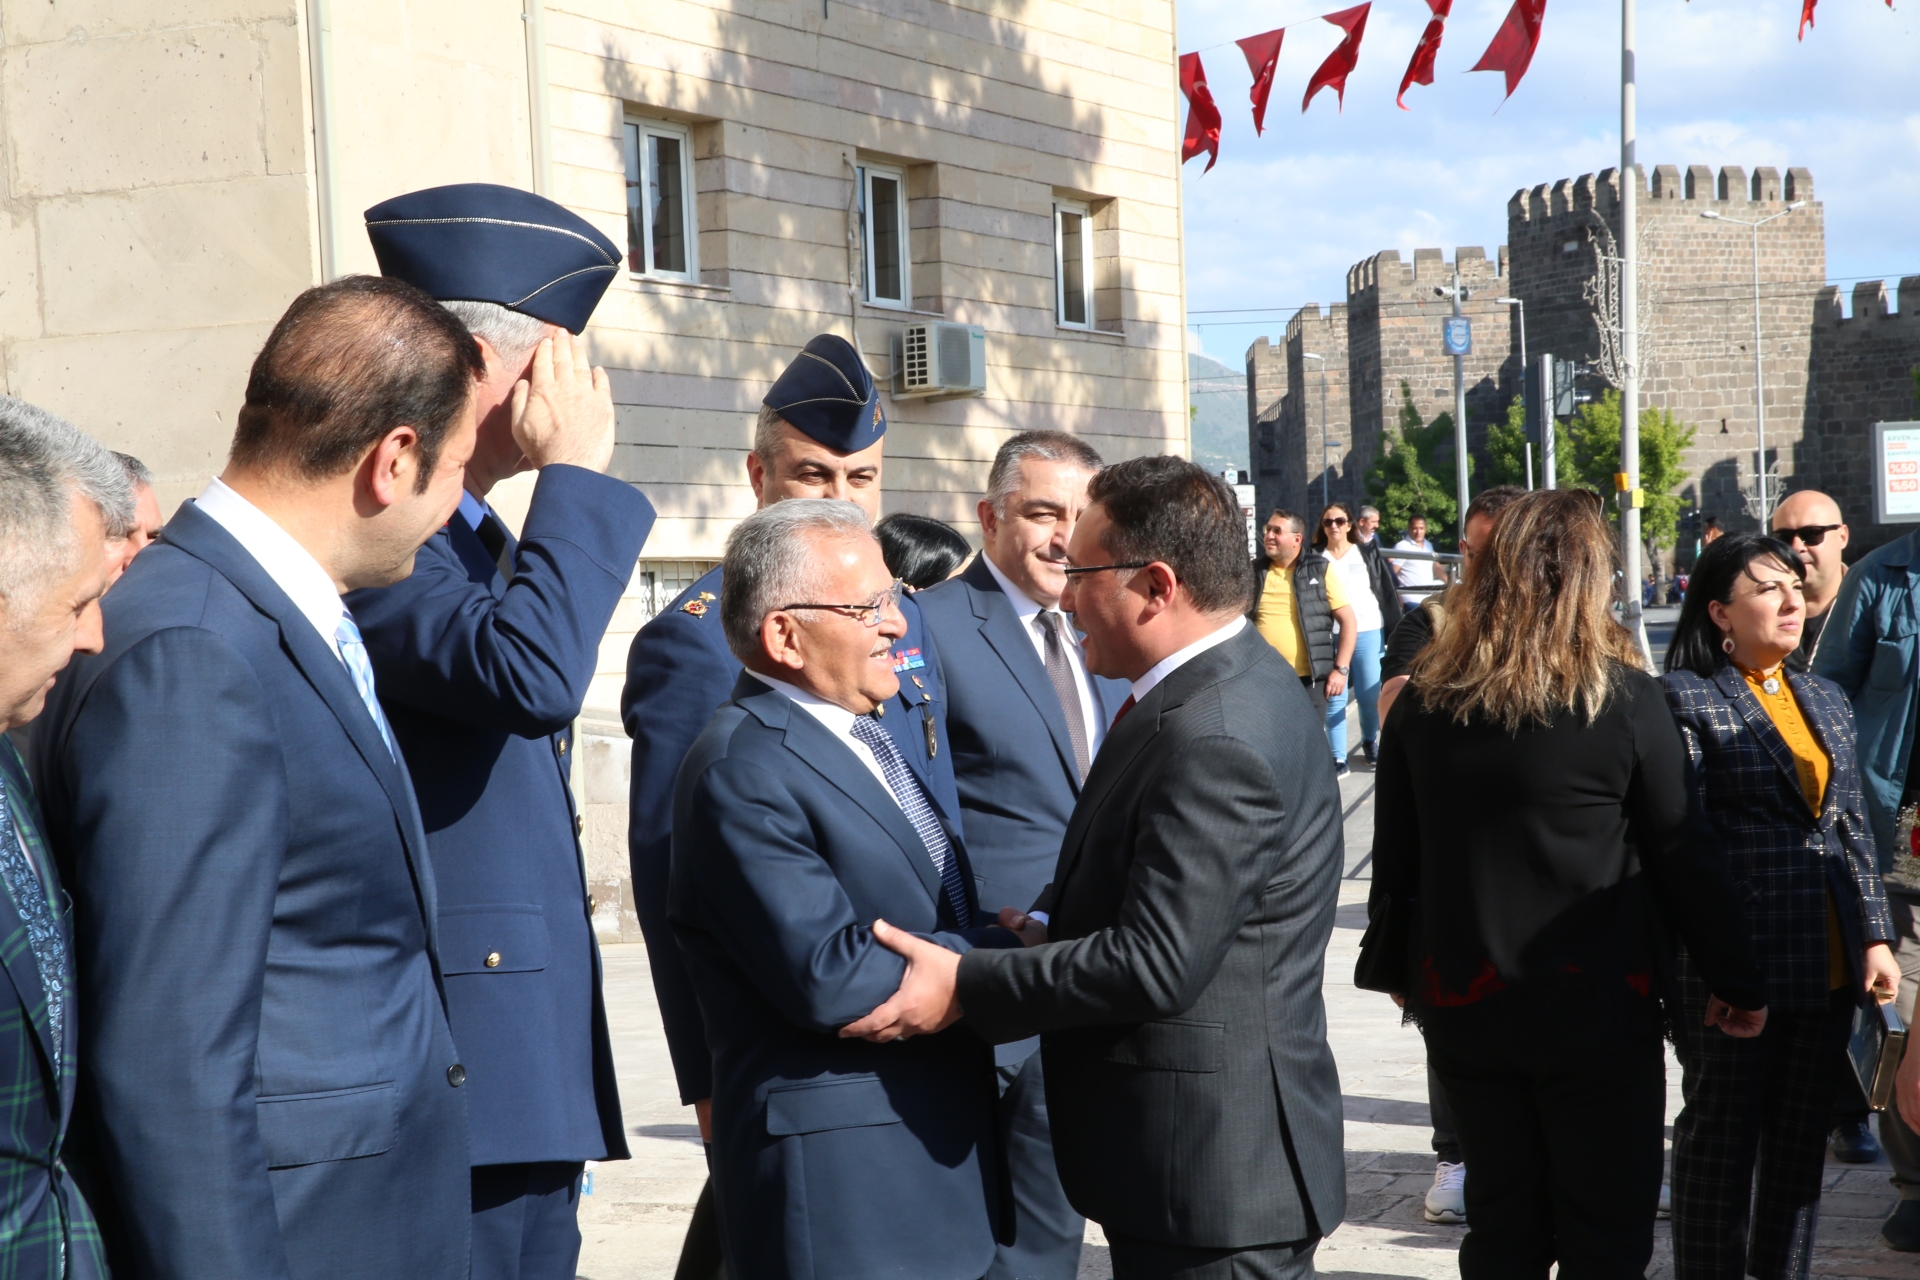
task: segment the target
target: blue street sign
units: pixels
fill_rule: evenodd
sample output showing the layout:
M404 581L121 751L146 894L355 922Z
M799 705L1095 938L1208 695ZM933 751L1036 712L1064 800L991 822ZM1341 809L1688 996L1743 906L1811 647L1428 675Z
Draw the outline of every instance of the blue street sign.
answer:
M1471 354L1472 347L1470 318L1463 316L1448 316L1443 321L1443 342L1445 354L1452 356L1463 356Z

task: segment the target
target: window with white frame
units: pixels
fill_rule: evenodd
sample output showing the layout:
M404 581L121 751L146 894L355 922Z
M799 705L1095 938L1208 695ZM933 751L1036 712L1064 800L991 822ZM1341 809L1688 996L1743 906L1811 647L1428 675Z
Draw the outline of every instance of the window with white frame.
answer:
M1054 234L1057 321L1062 326L1091 329L1094 325L1093 285L1093 226L1088 205L1082 202L1056 201L1054 205Z
M909 308L912 299L906 182L902 170L873 165L859 167L859 208L865 276L865 297L874 306Z
M685 127L658 121L629 119L625 124L626 179L629 247L628 264L631 272L665 279L698 280L698 272L691 133Z

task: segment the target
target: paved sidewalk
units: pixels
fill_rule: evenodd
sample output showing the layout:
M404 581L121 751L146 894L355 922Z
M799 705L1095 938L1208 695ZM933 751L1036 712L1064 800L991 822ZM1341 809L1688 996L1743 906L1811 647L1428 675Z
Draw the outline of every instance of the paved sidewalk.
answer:
M1347 814L1347 869L1337 926L1328 951L1326 996L1332 1045L1338 1061L1344 1097L1349 1196L1347 1220L1319 1251L1320 1274L1350 1280L1392 1277L1450 1277L1458 1275L1455 1253L1466 1228L1429 1225L1421 1217L1421 1203L1433 1171L1422 1048L1417 1031L1401 1026L1399 1013L1386 998L1351 987L1351 975L1364 922L1372 815L1372 772L1355 751L1352 775L1341 782ZM585 1243L579 1270L584 1280L671 1280L688 1217L706 1170L691 1110L679 1105L656 1012L644 946L606 946L607 1002L634 1160L600 1165L581 1214ZM1829 1162L1814 1274L1825 1277L1920 1277L1920 1256L1886 1252L1873 1238L1894 1201L1885 1166L1845 1166ZM1081 1262L1085 1280L1112 1275L1096 1228ZM1663 1280L1672 1274L1665 1222L1659 1225L1653 1278ZM1669 1119L1679 1108L1678 1067L1669 1065Z

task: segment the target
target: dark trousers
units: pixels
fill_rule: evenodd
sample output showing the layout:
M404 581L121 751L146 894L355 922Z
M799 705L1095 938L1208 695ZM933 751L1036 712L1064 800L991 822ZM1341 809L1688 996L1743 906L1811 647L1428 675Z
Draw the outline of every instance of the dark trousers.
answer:
M1465 1192L1469 1228L1458 1255L1462 1280L1544 1280L1557 1260L1561 1280L1642 1280L1653 1251L1653 1228L1662 1173L1665 1088L1662 1032L1657 1002L1624 992L1617 996L1534 1001L1506 992L1469 1006L1429 1012L1425 1024L1429 1060L1452 1106L1462 1157L1470 1170Z
M1462 1162L1461 1151L1456 1122L1444 1088L1430 1063L1427 1069L1427 1082L1432 1133L1432 1146L1438 1162L1458 1164Z
M997 1066L1001 1102L998 1115L1000 1137L1007 1161L1015 1218L1014 1243L999 1246L987 1280L1073 1280L1078 1274L1085 1222L1068 1202L1056 1169L1046 1103L1041 1054L1036 1050L1020 1063Z
M581 1238L576 1219L583 1163L577 1161L484 1165L471 1168L471 1280L575 1280Z
M724 1253L713 1183L710 1175L698 1195L675 1273L675 1280L725 1280ZM712 1148L708 1145L705 1151L710 1166Z
M1313 1260L1320 1238L1239 1249L1204 1248L1162 1244L1107 1232L1114 1280L1308 1280L1315 1275Z
M1326 712L1327 699L1325 690L1326 682L1324 677L1317 679L1310 677L1300 677L1303 686L1313 703L1317 714L1324 720Z
M1680 1280L1739 1280L1748 1274L1765 1280L1806 1277L1810 1272L1833 1090L1844 1064L1853 1006L1850 991L1838 991L1827 1009L1815 1011L1770 1010L1764 1032L1754 1039L1735 1039L1702 1024L1708 995L1697 980L1683 982L1676 1030L1685 1105L1674 1124L1673 1235L1676 1277Z

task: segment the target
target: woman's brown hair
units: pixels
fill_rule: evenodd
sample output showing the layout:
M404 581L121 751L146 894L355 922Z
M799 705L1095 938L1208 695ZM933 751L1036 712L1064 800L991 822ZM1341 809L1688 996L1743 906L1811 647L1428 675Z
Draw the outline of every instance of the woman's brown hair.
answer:
M1460 723L1477 716L1513 732L1530 722L1544 724L1571 709L1590 722L1605 708L1620 664L1646 669L1634 637L1611 617L1616 558L1613 538L1595 496L1581 489L1532 492L1504 508L1487 547L1474 558L1458 598L1450 602L1449 625L1418 655L1410 670L1412 690L1426 707L1448 712Z
M1326 505L1317 520L1311 535L1311 545L1317 549L1324 549L1328 541L1325 525L1326 516L1337 510L1348 520L1348 538L1350 542L1353 526L1353 512L1344 501L1336 500Z

